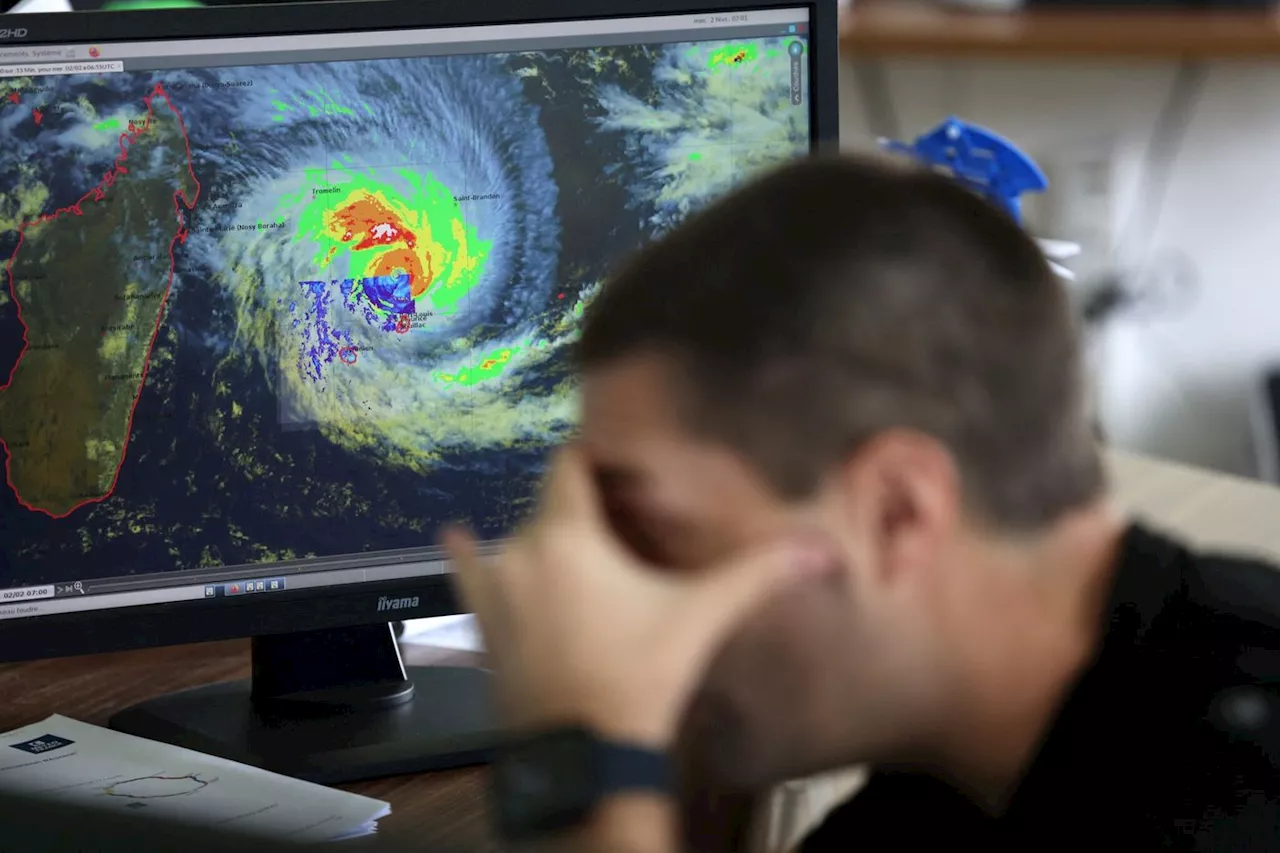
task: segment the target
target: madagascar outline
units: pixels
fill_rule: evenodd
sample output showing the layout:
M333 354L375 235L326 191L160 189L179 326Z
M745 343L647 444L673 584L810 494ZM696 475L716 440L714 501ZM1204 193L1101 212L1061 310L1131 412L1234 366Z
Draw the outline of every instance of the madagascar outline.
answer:
M59 519L112 495L127 454L134 412L140 398L173 283L176 247L188 236L187 218L201 194L182 117L160 84L143 99L147 112L119 136L120 153L102 180L75 203L22 224L17 247L6 264L9 291L22 329L23 347L0 391L0 450L4 452L6 481L24 508Z

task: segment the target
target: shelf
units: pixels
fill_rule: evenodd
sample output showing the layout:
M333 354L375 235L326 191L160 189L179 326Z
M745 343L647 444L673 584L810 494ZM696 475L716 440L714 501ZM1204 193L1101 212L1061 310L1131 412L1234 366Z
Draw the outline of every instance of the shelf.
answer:
M1141 10L1027 10L1008 13L960 11L894 0L854 0L854 8L842 22L841 51L843 58L900 56L931 57L1082 59L1246 59L1280 58L1280 18L1275 11Z

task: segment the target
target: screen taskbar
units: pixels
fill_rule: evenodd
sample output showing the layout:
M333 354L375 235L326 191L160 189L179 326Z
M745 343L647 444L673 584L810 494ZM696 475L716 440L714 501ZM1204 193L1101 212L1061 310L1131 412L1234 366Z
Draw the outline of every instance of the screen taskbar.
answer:
M72 580L34 586L0 589L0 620L23 618L189 601L262 596L281 592L444 575L449 572L449 561L437 547L354 556L322 561L301 561L290 563L262 563L223 568L89 580ZM502 548L500 541L482 544L481 551L489 554Z
M217 67L479 53L495 53L639 43L650 41L676 42L808 34L808 9L798 7L730 13L678 15L537 23L469 26L370 32L168 40L119 43L49 45L0 48L0 77L79 73L98 74L131 71Z

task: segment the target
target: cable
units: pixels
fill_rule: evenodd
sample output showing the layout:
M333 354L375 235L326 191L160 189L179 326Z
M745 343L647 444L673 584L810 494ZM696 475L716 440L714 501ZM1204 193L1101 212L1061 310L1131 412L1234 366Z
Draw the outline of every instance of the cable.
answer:
M1085 296L1082 311L1087 327L1094 328L1121 313L1145 308L1144 313L1167 312L1193 300L1197 285L1197 276L1190 258L1183 251L1168 251L1161 257L1153 257L1153 249L1172 177L1181 147L1208 79L1209 69L1205 63L1182 62L1178 67L1165 102L1158 113L1143 158L1143 168L1133 212L1122 231L1112 259L1116 271L1103 277ZM1139 230L1145 230L1141 248L1136 253L1138 268L1136 272L1125 272L1120 266L1118 254L1122 247L1137 245Z
M1157 252L1154 248L1178 156L1208 79L1208 67L1201 63L1182 62L1177 69L1165 102L1157 115L1144 155L1137 196L1111 257L1113 270L1083 294L1082 313L1086 331L1093 337L1118 316L1167 315L1186 308L1198 293L1198 274L1190 257L1182 249L1168 249ZM1204 419L1203 402L1184 386L1185 362L1180 348L1155 328L1146 331L1143 342L1149 355L1158 349L1159 374L1186 419ZM1127 249L1134 267L1126 271L1118 255Z
M1142 210L1141 202L1146 201L1146 219L1149 224L1146 246L1148 253L1159 225L1177 157L1208 79L1208 66L1204 63L1182 62L1178 67L1165 103L1156 118L1144 157L1144 174L1135 210ZM1127 230L1132 232L1141 222L1136 212Z
M863 60L855 63L853 69L854 79L857 85L863 110L871 136L880 139L902 139L901 127L883 66L876 60Z

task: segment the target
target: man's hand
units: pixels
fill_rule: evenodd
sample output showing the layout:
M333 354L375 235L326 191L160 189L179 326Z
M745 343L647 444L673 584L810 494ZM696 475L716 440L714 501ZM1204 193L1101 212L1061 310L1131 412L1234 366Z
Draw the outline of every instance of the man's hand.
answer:
M715 651L732 628L769 595L785 585L823 572L829 564L824 553L797 544L777 543L701 571L679 574L658 572L637 559L610 533L586 462L573 446L557 454L536 517L499 558L481 558L469 533L454 529L444 536L462 598L477 615L497 679L499 697L511 728L532 728L568 724L586 725L603 736L660 749L671 747L682 713Z

